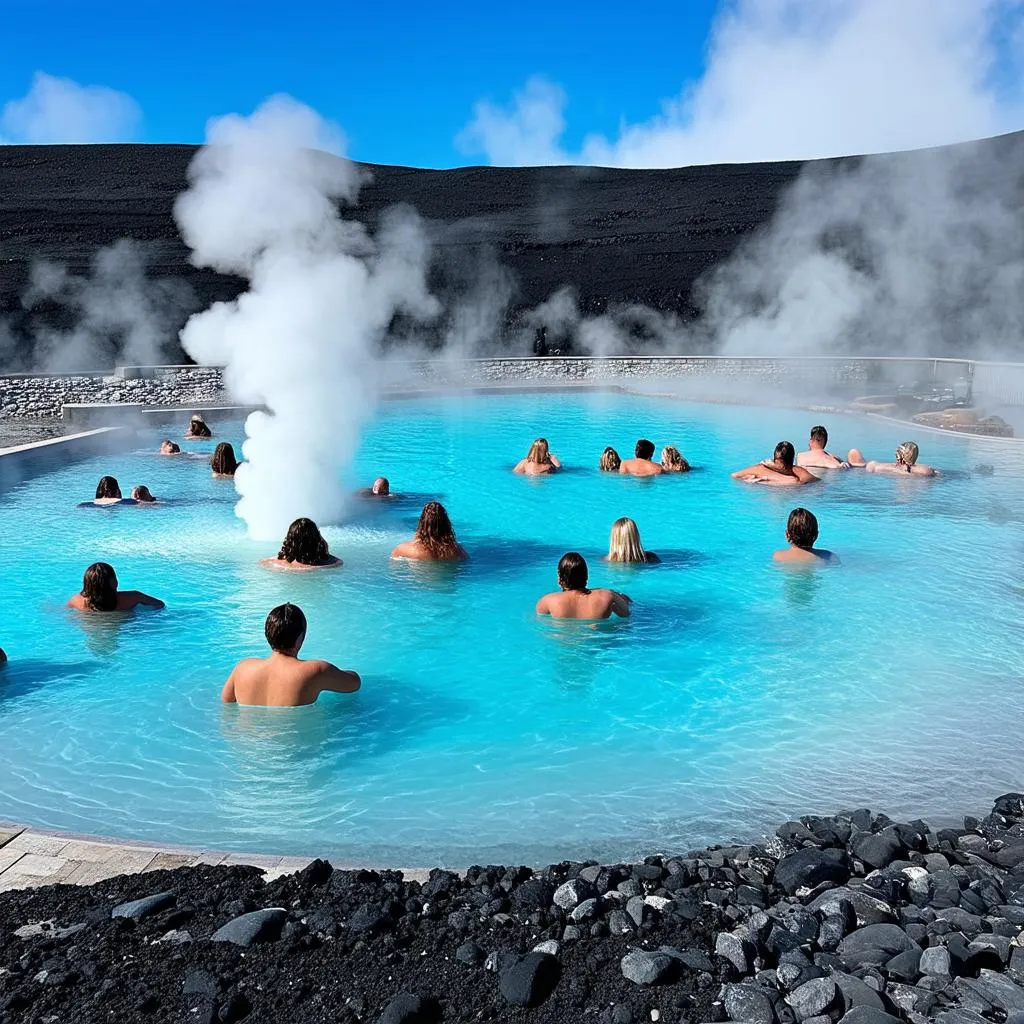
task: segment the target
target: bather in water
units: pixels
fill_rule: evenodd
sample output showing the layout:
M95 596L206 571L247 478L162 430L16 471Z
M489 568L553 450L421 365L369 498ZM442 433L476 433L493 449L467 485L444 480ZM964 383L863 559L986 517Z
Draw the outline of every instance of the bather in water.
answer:
M603 451L599 461L599 467L600 471L605 472L618 473L622 461L616 450L612 447L608 445Z
M229 442L221 442L216 447L211 460L211 467L213 478L233 478L238 466L233 447Z
M605 559L610 562L641 564L658 564L661 560L657 555L644 549L635 520L627 517L623 517L615 521L611 529L609 551Z
M535 613L561 619L596 620L607 619L613 614L623 618L629 618L631 599L625 594L605 588L588 589L588 566L582 555L576 552L567 552L558 562L557 577L560 590L543 596L537 603Z
M132 491L132 499L141 504L152 504L157 503L157 499L153 495L147 486L139 484L135 486Z
M533 475L543 475L553 473L562 467L560 461L549 449L548 441L544 438L538 438L531 445L526 457L515 466L513 471L518 474Z
M134 499L125 499L122 495L118 481L113 476L103 476L98 483L93 501L82 503L86 505L108 506L118 504L135 504Z
M178 444L168 439L164 439L161 443L159 451L159 454L166 456L178 455L182 454L182 450Z
M390 498L397 497L390 491L390 484L388 478L384 477L377 477L369 488L364 488L357 492L357 496L369 498Z
M852 449L847 457L851 466L864 468L868 472L901 475L912 475L930 477L938 475L938 471L928 465L918 463L919 446L913 441L904 441L895 449L895 461L891 463L872 460L866 462L859 449Z
M290 525L279 552L275 558L262 559L260 564L271 567L293 570L306 570L339 567L343 564L342 560L330 554L327 542L312 519L302 517L296 520Z
M648 477L660 475L664 472L663 467L657 463L653 462L653 457L655 453L655 445L650 440L642 438L638 440L635 446L635 454L634 458L623 460L619 468L619 474L641 477Z
M468 554L458 542L448 514L443 505L436 501L430 501L424 506L413 539L400 544L393 549L390 558L430 561L462 561L468 559Z
M691 467L689 463L677 448L673 446L665 446L663 449L660 464L665 473L682 473L690 471Z
M780 441L775 448L772 460L759 463L745 469L732 473L732 478L752 483L758 483L773 486L797 486L817 482L819 478L805 469L795 465L795 449L790 441Z
M164 602L140 591L133 590L123 591L118 590L118 580L113 566L103 562L98 562L89 566L84 574L81 592L73 596L68 602L68 607L85 612L114 612L129 611L141 605L161 609L165 607Z
M785 535L790 548L774 552L773 559L777 562L788 564L799 564L810 565L824 563L837 563L838 559L833 552L815 547L819 534L818 522L813 513L803 508L795 508L789 515Z
M187 431L184 437L188 440L199 439L209 439L213 436L210 428L201 415L195 414L190 419Z

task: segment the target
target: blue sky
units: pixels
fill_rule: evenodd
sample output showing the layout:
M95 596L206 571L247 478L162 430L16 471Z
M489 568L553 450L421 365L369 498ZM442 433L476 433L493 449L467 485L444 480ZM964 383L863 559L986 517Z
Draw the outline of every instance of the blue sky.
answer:
M287 93L343 127L351 157L368 161L442 167L470 163L590 163L641 166L815 157L936 145L1024 128L1024 0L675 0L485 3L335 3L328 0L3 0L3 33L0 37L0 142L101 141L202 142L208 118L232 112L248 114L272 93Z

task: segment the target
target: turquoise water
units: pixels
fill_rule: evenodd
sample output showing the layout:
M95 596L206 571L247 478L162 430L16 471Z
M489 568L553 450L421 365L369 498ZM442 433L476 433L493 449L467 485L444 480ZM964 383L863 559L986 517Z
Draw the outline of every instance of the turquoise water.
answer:
M796 493L735 483L726 472L768 455L780 437L802 442L812 422L825 419L837 450L855 443L883 458L912 430L867 420L614 395L551 394L388 403L366 431L352 487L385 473L402 500L353 505L344 524L324 530L344 569L314 574L274 573L255 564L274 549L248 540L233 512L233 486L212 479L204 462L157 457L157 435L139 451L85 461L31 480L3 495L3 645L13 660L0 678L0 818L86 832L205 847L333 855L339 859L407 864L609 858L756 836L789 814L859 805L915 814L972 810L1024 781L1019 735L1024 698L1024 584L1021 580L1023 470L1010 447L918 433L922 460L956 472L937 481L840 474ZM302 605L311 623L305 652L362 672L365 688L356 696L327 695L311 708L275 711L221 706L219 689L237 658L262 653L266 610L287 599ZM571 548L589 557L593 582L625 589L635 600L633 620L594 627L537 620L536 597L554 587L556 560ZM87 564L100 558L114 563L123 585L164 598L168 609L113 620L77 615L63 608ZM472 561L456 568L390 562L389 549L410 534L428 496L445 502ZM640 481L597 473L598 455L608 442L627 454L638 435L677 445L699 470L686 476ZM790 509L800 502L819 515L823 544L841 554L842 566L807 572L784 571L770 562ZM602 565L610 524L629 514L664 565L637 569ZM177 501L152 508L76 509L104 472ZM537 481L508 471L538 433L547 436L568 471ZM991 477L968 472L981 461L996 465ZM221 425L237 444L242 425Z

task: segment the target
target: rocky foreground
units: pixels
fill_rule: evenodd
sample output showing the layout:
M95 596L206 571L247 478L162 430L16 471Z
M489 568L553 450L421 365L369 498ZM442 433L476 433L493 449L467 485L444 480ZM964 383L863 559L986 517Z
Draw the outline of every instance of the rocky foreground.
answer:
M900 823L864 810L786 822L765 845L719 847L627 865L563 863L536 871L522 867L473 867L463 876L436 869L422 885L392 871L334 871L325 860L266 884L257 868L192 868L116 878L90 887L59 886L0 894L0 1022L184 1021L375 1022L382 1024L429 1024L440 1021L746 1022L754 1024L924 1024L1020 1024L1024 1019L1024 794L1007 794L984 819L964 818L964 828L933 830L923 821Z

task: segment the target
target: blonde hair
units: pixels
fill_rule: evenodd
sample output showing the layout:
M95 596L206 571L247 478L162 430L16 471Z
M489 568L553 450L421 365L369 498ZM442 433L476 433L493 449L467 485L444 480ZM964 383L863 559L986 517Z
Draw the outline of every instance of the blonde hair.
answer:
M599 465L599 470L607 472L617 472L621 464L621 458L615 449L609 446L605 448L600 458Z
M537 438L531 445L526 458L527 463L546 464L551 464L548 442L545 438Z
M663 469L673 472L687 472L690 468L689 464L676 447L672 446L665 446L662 451L661 462Z
M614 522L611 529L608 560L612 561L632 563L643 563L647 561L647 554L641 542L637 525L631 518L623 517Z
M896 449L895 453L897 462L909 467L915 464L919 455L919 447L914 441L903 441Z

